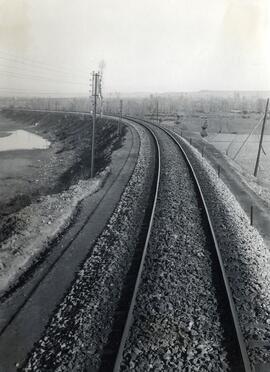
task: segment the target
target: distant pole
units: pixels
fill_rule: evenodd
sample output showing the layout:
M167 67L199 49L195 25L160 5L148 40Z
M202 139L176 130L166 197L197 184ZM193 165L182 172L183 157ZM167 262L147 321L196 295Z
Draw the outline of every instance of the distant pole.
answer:
M118 122L118 137L120 134L120 124L122 124L123 110L123 101L121 98L120 103L120 122Z
M100 101L100 119L102 117L103 113L103 98L101 98Z
M157 98L156 105L156 110L157 120L157 124L159 124L159 105L158 100Z
M99 92L98 92L100 100L100 117L102 117L103 113L103 108L104 100L102 91L103 77L103 73L105 66L105 62L103 59L99 64Z
M92 95L94 98L93 112L92 119L92 137L91 156L91 177L92 179L94 177L94 173L95 161L94 162L95 154L95 136L96 116L96 112L97 100L98 92L99 74L94 72L93 71L92 78Z
M102 79L103 75L102 74L102 70L99 75L99 79L98 83L99 85L98 90L99 90L98 94L100 99L100 118L102 117L103 111L103 101L102 86Z
M263 120L262 128L261 133L259 145L257 157L254 172L254 176L257 177L257 174L259 165L260 157L262 146L264 133L266 121L267 119L268 110L269 102L269 98L268 98L266 103L265 114Z

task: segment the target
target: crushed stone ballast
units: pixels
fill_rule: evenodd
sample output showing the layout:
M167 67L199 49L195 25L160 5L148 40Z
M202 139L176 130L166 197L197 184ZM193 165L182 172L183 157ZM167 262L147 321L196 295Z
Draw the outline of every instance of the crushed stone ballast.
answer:
M229 189L218 175L217 172L201 154L184 139L178 135L178 138L188 155L193 165L205 196L205 199L209 209L218 241L227 275L232 292L240 324L247 347L249 358L253 367L267 364L270 369L270 273L269 269L270 265L270 253L258 231L250 224L250 219L243 210Z
M250 371L248 362L240 351L242 344L240 345L228 300L228 294L224 287L224 283L217 256L211 229L207 222L204 206L191 176L189 168L175 141L159 129L153 128L160 141L161 151L161 184L157 207L145 265L135 307L134 318L124 350L121 367L114 371L145 370L161 371L166 370L230 371L228 370ZM145 123L139 120L140 125Z

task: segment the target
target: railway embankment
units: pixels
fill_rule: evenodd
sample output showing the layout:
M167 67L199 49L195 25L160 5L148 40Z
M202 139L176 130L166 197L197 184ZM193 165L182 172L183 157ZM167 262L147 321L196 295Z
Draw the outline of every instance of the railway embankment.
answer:
M43 149L29 148L25 149L23 143L20 148L0 152L0 191L0 231L1 295L14 284L39 257L55 238L67 228L75 217L81 201L97 191L103 184L110 171L109 165L113 151L120 147L124 137L124 131L119 139L117 132L117 123L113 120L99 119L97 123L96 148L96 178L90 181L91 127L91 116L73 114L21 111L7 111L1 111L0 122L0 129L1 139L23 130L27 134L34 134L49 142L49 147ZM16 137L16 146L21 145Z

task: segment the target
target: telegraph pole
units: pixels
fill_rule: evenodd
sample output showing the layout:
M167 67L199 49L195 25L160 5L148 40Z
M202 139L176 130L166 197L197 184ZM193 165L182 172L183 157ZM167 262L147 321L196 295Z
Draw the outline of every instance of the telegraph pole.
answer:
M158 100L157 98L156 105L156 110L157 120L157 124L159 124L159 105Z
M268 110L269 102L269 98L268 98L266 103L265 114L263 120L262 128L261 133L259 145L258 151L255 168L254 171L254 176L257 177L257 174L259 165L260 157L262 146L264 133L266 121L267 119Z
M100 117L102 117L103 111L103 107L104 101L102 91L103 73L105 66L105 62L103 59L99 64L99 89L100 107Z
M93 106L92 123L92 136L91 155L91 178L95 177L94 176L94 170L95 164L94 160L95 156L95 136L96 116L96 111L97 101L99 86L99 74L94 72L92 74L92 95L94 98Z
M102 117L103 111L103 102L102 87L102 79L103 75L102 74L102 70L99 75L99 95L98 93L100 100L100 118Z
M122 125L123 110L123 101L121 98L120 101L120 123L119 122L118 123L118 137L120 134L120 125L121 122Z

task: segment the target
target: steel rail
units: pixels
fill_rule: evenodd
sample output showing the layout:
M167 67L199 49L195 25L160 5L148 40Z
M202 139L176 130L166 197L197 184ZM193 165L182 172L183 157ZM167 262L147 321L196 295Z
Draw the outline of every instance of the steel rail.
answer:
M155 134L152 129L142 124L140 124L150 132L154 140L155 145L156 149L156 158L157 164L156 168L157 170L156 174L155 191L152 210L147 232L146 239L144 245L143 252L137 276L131 301L129 308L128 313L120 343L116 359L114 365L113 372L118 372L120 371L122 359L126 341L128 337L130 329L133 323L133 314L136 302L136 299L140 284L144 265L147 252L152 229L155 212L159 190L160 181L161 165L161 156L159 143L157 138ZM126 119L129 120L134 122L134 120ZM138 122L135 123L139 124Z
M246 347L240 325L232 293L224 264L219 246L209 212L203 193L202 189L199 182L194 169L188 156L186 152L178 141L178 139L175 139L184 156L192 174L196 184L201 200L203 204L205 213L207 217L207 221L210 229L215 248L219 263L220 269L222 274L223 280L226 290L227 297L229 302L231 312L238 341L245 370L245 372L252 372L250 362L248 356ZM173 138L175 134L165 131Z
M148 121L140 119L135 119L138 124L144 123L147 125L151 125L156 127L161 130L169 136L176 144L180 150L184 157L194 180L207 218L207 222L209 226L219 264L222 275L223 282L226 290L226 295L229 303L231 314L233 321L236 334L242 358L244 369L245 372L252 372L252 370L249 359L243 335L241 329L239 321L237 312L229 282L219 246L213 226L210 215L208 207L204 197L203 192L196 174L188 155L179 141L184 139L180 135L170 130L163 128L158 125ZM131 121L134 118L128 117Z

